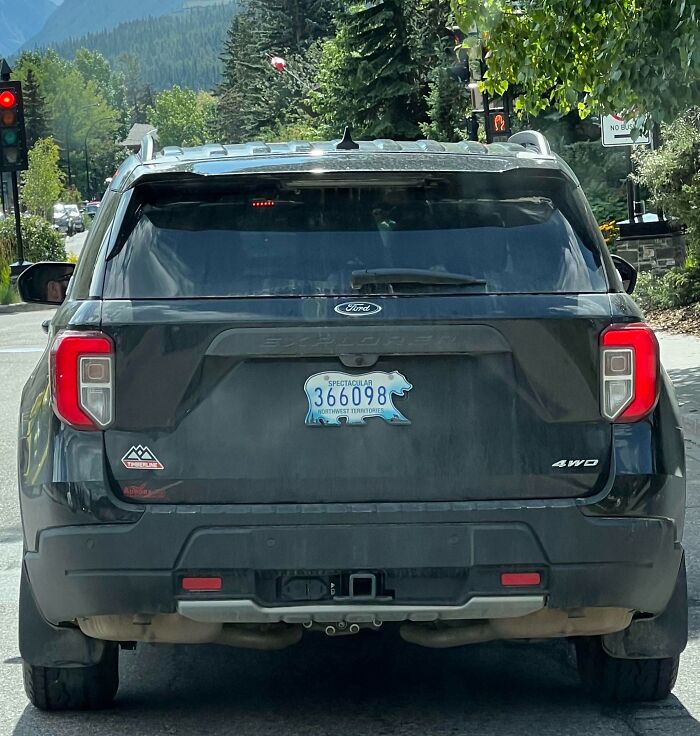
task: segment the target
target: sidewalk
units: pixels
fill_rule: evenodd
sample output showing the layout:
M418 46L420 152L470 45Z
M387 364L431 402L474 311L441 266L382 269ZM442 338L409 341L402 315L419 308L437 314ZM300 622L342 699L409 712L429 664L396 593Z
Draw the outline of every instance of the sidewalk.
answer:
M700 339L689 335L657 332L661 349L661 359L663 364L674 384L681 411L684 431L687 439L696 444L700 445Z

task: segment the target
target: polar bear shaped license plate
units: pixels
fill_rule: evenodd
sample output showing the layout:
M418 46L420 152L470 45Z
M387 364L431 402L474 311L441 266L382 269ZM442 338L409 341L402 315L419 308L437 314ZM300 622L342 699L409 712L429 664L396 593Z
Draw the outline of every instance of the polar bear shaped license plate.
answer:
M363 374L349 374L341 372L329 371L314 374L306 380L304 388L308 401L308 411L305 422L308 426L340 426L343 418L346 425L364 425L366 418L379 417L391 424L406 425L411 421L394 406L394 398L403 396L412 389L412 385L399 371L383 372L376 371Z

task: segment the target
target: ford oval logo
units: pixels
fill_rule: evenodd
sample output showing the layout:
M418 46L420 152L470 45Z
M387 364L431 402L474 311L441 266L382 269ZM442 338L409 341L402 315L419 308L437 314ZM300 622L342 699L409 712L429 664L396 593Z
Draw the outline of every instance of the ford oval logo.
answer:
M340 314L351 316L363 316L376 314L383 309L380 305L370 302L347 302L336 305L334 311Z

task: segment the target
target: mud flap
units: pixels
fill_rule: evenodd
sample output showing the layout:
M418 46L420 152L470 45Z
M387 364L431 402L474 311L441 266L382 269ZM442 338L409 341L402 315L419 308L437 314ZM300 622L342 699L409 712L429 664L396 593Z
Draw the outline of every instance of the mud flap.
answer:
M688 610L685 560L683 556L674 591L665 610L657 616L634 620L628 628L622 631L601 636L602 646L606 653L612 657L622 659L663 659L677 656L685 649L688 637Z
M55 626L46 621L38 607L29 582L25 566L23 564L20 585L19 616L19 645L21 657L27 664L45 667L81 667L95 665L103 659L107 647L115 646L111 643L87 637L77 628Z

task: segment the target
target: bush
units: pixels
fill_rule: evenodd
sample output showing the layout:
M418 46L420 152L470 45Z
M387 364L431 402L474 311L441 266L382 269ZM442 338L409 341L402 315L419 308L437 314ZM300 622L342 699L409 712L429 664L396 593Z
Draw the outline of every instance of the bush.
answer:
M64 240L45 219L39 216L24 214L21 218L22 235L25 259L32 262L45 261L66 261L66 254ZM9 217L0 222L0 264L14 262L16 258L16 242L14 217Z
M4 265L0 263L0 305L12 304L19 300L19 297L15 288L11 283L10 279L11 275L11 271L9 265Z
M653 199L664 208L669 215L678 219L688 227L687 243L690 256L694 258L700 257L700 208L697 203L700 199L700 108L694 108L674 122L662 126L663 144L654 151L640 150L635 154L639 172L638 177L642 184L648 187Z
M634 294L634 298L643 310L648 311L677 308L700 302L700 265L692 265L674 269L659 277L646 273L641 273L638 278L637 284Z

